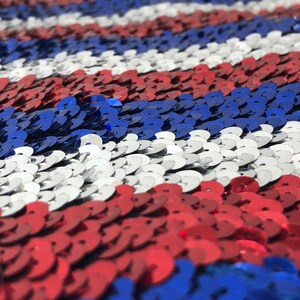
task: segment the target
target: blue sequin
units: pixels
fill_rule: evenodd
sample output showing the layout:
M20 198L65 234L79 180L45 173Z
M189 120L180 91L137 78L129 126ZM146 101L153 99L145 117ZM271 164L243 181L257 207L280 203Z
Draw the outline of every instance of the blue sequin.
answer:
M187 139L190 131L196 129L204 129L209 131L212 136L218 135L222 129L232 126L238 126L247 132L257 130L261 124L271 124L275 129L279 129L291 120L300 120L300 113L297 107L297 98L300 93L300 83L293 83L279 88L274 84L262 84L256 91L252 92L244 88L238 88L225 98L221 92L211 92L202 98L194 100L191 95L183 95L171 100L154 101L150 102L144 100L129 102L120 105L119 101L111 98L107 101L102 95L94 95L83 101L77 101L75 97L67 97L61 100L55 108L40 110L29 113L15 112L11 106L0 111L0 119L3 133L0 137L0 146L9 141L13 149L22 145L33 146L35 151L42 152L52 147L61 147L65 152L79 144L75 141L87 133L95 133L101 136L105 142L110 140L119 141L129 133L136 133L140 139L153 139L157 132L164 130L173 132L177 139ZM240 101L242 94L246 95L243 101ZM11 151L4 151L7 156ZM51 142L47 141L51 137Z
M242 40L252 33L258 33L263 37L267 35L270 31L278 30L284 33L291 33L295 32L294 27L297 21L293 18L283 18L274 20L256 16L251 20L245 20L234 23L228 23L215 26L209 26L195 29L195 28L179 33L174 34L169 31L164 31L160 36L139 38L135 37L121 38L116 38L112 36L103 38L99 36L89 37L78 39L72 37L68 37L62 41L62 40L54 38L48 39L32 39L28 41L17 41L17 39L11 38L4 41L0 41L0 49L1 63L6 64L21 58L25 58L27 62L33 61L37 59L53 58L59 53L65 51L70 55L83 51L88 50L97 56L103 52L109 50L113 50L116 55L121 55L126 51L132 49L136 49L137 53L143 53L151 49L156 49L160 52L168 51L169 49L176 48L183 50L192 45L197 44L205 48L209 42L225 43L229 38L236 37ZM208 96L217 105L221 98L218 98L218 93L213 92Z

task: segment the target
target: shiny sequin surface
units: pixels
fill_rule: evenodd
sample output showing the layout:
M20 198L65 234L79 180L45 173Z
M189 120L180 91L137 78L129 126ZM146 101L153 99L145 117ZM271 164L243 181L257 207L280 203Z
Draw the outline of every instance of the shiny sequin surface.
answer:
M296 0L192 0L137 0L133 1L77 0L5 0L0 2L0 300L54 300L58 299L153 300L261 300L300 300L300 17L300 2Z

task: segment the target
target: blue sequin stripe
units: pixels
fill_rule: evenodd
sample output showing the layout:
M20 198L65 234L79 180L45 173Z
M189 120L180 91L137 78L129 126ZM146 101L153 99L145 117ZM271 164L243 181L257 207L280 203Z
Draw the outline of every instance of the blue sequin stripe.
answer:
M219 295L223 296L214 299L234 300L240 300L244 299L255 300L271 300L288 299L297 300L300 292L300 278L297 270L297 266L288 258L276 256L266 257L261 266L246 262L230 263L218 263L209 265L198 270L195 266L189 259L181 258L174 261L176 270L172 276L165 281L156 285L141 289L131 280L127 277L117 277L112 284L111 288L104 296L104 300L126 300L139 299L143 300L160 299L170 299L177 300L181 299L204 300L213 299L215 295Z
M96 0L92 3L84 2L80 4L74 4L61 6L57 5L52 6L38 5L31 7L24 4L0 9L0 18L7 20L11 20L15 18L19 18L25 20L31 16L35 16L41 18L45 18L53 16L58 16L62 14L79 12L83 15L92 16L102 16L100 15L110 16L117 13L121 15L125 14L127 11L149 5L157 4L165 2L178 3L189 3L191 2L207 4L207 3L214 4L221 4L230 5L241 1L233 0L194 0L190 1L176 0L133 0L127 1L109 0ZM259 0L242 0L242 3L255 2Z
M110 50L114 50L116 54L121 54L130 49L136 49L138 53L143 53L151 49L156 49L160 52L166 51L172 48L183 50L194 44L198 44L204 47L211 42L215 42L219 43L226 42L229 38L236 37L242 40L251 33L257 32L263 37L267 35L270 31L276 30L280 31L284 34L297 32L299 20L292 18L284 18L273 20L268 20L262 17L256 17L249 21L243 21L235 23L228 23L217 26L208 26L201 28L188 30L178 34L173 34L168 30L159 36L142 38L137 38L133 37L127 38L121 38L114 36L106 38L102 38L98 36L90 37L78 40L73 37L70 37L63 41L59 39L54 39L42 40L34 39L26 41L19 41L15 39L10 39L0 42L0 52L1 64L4 65L21 58L25 58L29 62L37 59L52 58L62 51L66 51L69 55L86 50L92 51L93 55L99 55L105 51Z
M31 146L37 153L52 149L59 149L68 150L77 148L80 137L91 133L98 134L105 142L112 141L120 141L129 133L136 133L140 139L153 140L155 133L162 131L169 131L174 133L177 139L187 139L190 131L197 129L204 129L209 131L213 137L223 129L232 126L237 126L246 131L253 131L259 129L260 124L270 124L276 129L280 128L285 125L287 121L300 121L300 83L289 84L279 88L273 83L264 83L256 91L250 92L248 88L239 87L233 90L229 96L225 96L220 92L211 92L198 100L187 94L180 96L175 100L148 101L139 100L123 104L116 99L106 99L102 96L98 95L93 96L83 102L78 102L75 97L67 97L60 101L56 108L40 110L31 113L17 112L11 107L3 109L0 113L0 140L1 144L0 151L0 158L5 157L11 153L14 148L22 146Z

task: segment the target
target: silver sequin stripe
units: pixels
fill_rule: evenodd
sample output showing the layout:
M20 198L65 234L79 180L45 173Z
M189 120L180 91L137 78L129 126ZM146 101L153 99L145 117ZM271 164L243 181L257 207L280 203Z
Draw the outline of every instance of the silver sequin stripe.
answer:
M195 3L164 3L146 6L136 9L129 10L125 15L121 15L115 14L110 17L102 16L97 17L85 16L79 12L75 13L67 13L56 17L56 16L44 18L37 18L33 16L24 21L24 20L16 18L12 20L4 20L0 19L0 30L34 29L40 27L49 28L57 25L64 26L68 26L77 23L84 25L96 23L104 27L116 25L125 25L134 22L143 22L149 20L153 20L161 16L175 17L180 13L191 14L199 10L206 12L208 12L219 9L230 11L231 10L249 11L256 13L262 10L272 11L279 6L288 8L296 4L300 4L298 0L264 0L260 1L251 1L246 4L242 2L237 2L230 6L226 5L201 4Z
M37 156L33 154L33 149L28 147L20 147L15 150L16 154L0 162L0 207L2 211L2 216L9 216L21 209L29 202L42 201L48 203L50 211L56 210L73 201L108 200L115 192L115 186L122 184L132 185L136 193L149 191L153 186L164 183L175 183L180 185L184 192L191 192L197 188L202 181L216 181L225 186L229 184L231 179L244 175L255 178L261 187L277 180L283 175L290 174L300 175L300 122L291 121L287 123L281 130L274 132L271 125L261 125L261 130L246 134L238 127L230 127L222 130L219 138L210 138L209 132L202 130L191 131L189 140L175 140L174 134L170 132L161 132L156 134L156 141L138 140L136 135L130 134L120 143L111 142L104 144L99 136L93 134L82 137L80 147L77 153L67 154L60 150L56 150Z
M120 74L128 70L136 70L140 73L146 73L152 71L170 71L178 69L183 70L192 68L199 64L206 64L211 68L224 62L228 62L235 65L241 62L244 58L251 57L258 59L269 53L277 53L281 55L285 54L291 51L296 51L300 49L300 34L294 33L283 36L280 31L272 31L263 39L259 33L249 34L243 42L237 38L231 38L225 43L210 43L204 48L200 49L199 45L192 45L182 52L175 48L160 54L155 48L141 54L137 54L135 50L128 50L122 55L116 55L113 50L104 52L102 55L94 56L91 51L81 51L74 55L69 55L65 52L60 53L53 59L41 59L33 61L29 63L25 63L25 59L20 59L5 65L0 65L0 77L7 77L12 81L17 81L23 77L30 74L34 74L39 78L45 78L54 75L67 75L77 70L82 69L88 74L94 74L101 70L111 70L113 74Z

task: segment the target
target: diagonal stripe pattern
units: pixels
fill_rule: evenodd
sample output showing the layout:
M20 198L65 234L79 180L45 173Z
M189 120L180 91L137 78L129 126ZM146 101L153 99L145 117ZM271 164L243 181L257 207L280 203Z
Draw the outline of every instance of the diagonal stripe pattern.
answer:
M299 0L281 0L211 0L184 1L134 0L127 1L85 0L4 0L0 5L0 300L43 299L167 300L200 299L220 300L299 299L300 289L299 231L300 165L300 12Z

